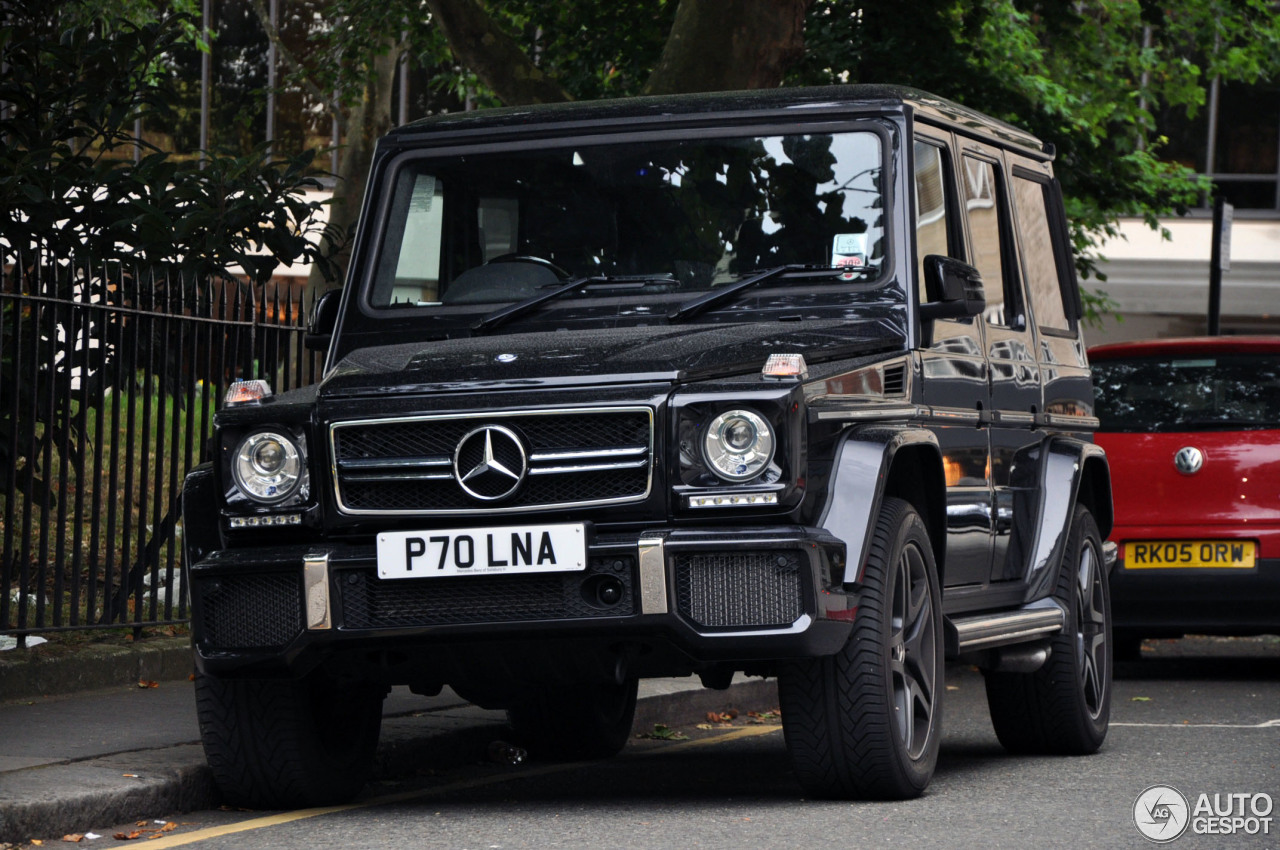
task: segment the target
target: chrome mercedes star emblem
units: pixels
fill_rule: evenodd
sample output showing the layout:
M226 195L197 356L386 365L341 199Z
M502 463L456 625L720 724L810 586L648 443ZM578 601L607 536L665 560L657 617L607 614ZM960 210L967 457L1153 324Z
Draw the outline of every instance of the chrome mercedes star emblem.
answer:
M1174 464L1178 471L1185 475L1191 475L1197 473L1202 467L1204 459L1203 454L1198 448L1188 446L1178 450L1174 457Z
M487 425L472 430L460 440L454 453L453 466L456 479L464 491L476 499L484 501L499 501L512 495L524 480L528 468L526 452L520 439L511 429L497 425Z

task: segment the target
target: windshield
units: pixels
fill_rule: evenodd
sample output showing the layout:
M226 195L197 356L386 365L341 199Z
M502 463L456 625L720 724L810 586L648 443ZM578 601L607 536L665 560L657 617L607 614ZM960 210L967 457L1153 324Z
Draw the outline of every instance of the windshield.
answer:
M842 266L860 283L879 279L884 249L881 137L872 131L806 134L565 146L407 160L394 176L393 195L369 303L371 307L432 309L457 304L497 304L527 299L576 277L604 278L574 295L597 290L694 293L728 283L750 273L785 265Z
M1162 432L1280 427L1280 360L1274 356L1234 354L1168 358L1148 358L1100 361L1092 364L1097 402L1096 409L1103 431L1124 432Z

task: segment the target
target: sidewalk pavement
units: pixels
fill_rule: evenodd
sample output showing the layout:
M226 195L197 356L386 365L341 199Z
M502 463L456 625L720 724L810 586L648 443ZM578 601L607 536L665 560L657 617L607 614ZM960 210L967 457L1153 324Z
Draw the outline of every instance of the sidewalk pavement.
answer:
M157 638L126 648L89 648L61 654L39 648L0 653L0 845L105 829L114 824L221 805L199 743L189 647L185 638ZM509 736L504 713L471 706L447 689L434 698L419 697L397 687L386 700L375 778L406 778L426 766L441 768L482 761L491 742ZM656 723L692 723L710 711L774 709L778 703L775 682L739 677L727 692L704 689L696 677L642 681L634 730L648 730Z

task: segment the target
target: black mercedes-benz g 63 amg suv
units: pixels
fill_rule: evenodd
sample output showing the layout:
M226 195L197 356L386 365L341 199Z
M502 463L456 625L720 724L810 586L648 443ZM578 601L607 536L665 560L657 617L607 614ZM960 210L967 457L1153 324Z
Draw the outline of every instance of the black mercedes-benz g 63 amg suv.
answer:
M261 381L235 385L217 419L212 459L189 474L183 495L200 721L208 761L229 800L263 806L322 804L355 795L369 775L385 692L398 683L429 695L448 685L478 705L507 709L514 732L536 756L581 758L615 754L628 739L639 678L698 675L707 687L725 687L735 673L778 678L785 739L799 784L816 796L903 798L920 794L935 771L948 657L983 668L995 731L1010 751L1092 753L1108 728L1112 676L1104 540L1112 518L1108 463L1097 446L1077 284L1051 147L1019 130L924 93L884 87L833 87L499 109L431 118L395 130L378 144L346 286L317 305L309 342L328 350L321 382L273 397Z

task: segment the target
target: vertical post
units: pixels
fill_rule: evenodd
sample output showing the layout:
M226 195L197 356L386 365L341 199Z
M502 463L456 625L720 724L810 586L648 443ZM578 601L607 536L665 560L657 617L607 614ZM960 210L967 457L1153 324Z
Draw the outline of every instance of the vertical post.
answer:
M276 113L277 63L277 48L274 33L278 31L279 0L270 0L269 9L269 25L273 32L268 34L266 126L267 155L268 161L274 157L274 144L276 132L275 124Z
M201 112L200 135L200 163L204 164L209 146L210 90L212 66L211 45L210 39L211 27L211 0L202 0L203 17L202 21L204 47L201 57Z
M1211 261L1209 287L1208 322L1208 335L1217 336L1220 332L1220 320L1222 273L1230 268L1230 236L1233 213L1233 207L1220 194L1215 201L1213 215Z
M1275 208L1280 211L1280 174L1276 174ZM1278 157L1277 162L1280 163L1280 149L1276 152ZM1280 124L1280 119L1278 119L1278 124ZM1280 137L1280 133L1278 133L1278 137ZM1280 171L1279 167L1276 171Z
M398 116L397 125L403 125L408 123L409 103L409 95L408 91L409 81L409 67L408 44L409 35L407 31L402 33L401 45L403 49L399 61L399 83Z
M1139 108L1145 112L1148 106L1146 92L1150 83L1150 73L1145 67L1141 75L1140 84ZM1147 143L1147 135L1150 129L1149 125L1144 119L1137 143L1137 150L1145 150ZM1150 25L1144 25L1142 32L1142 47L1144 51L1149 50L1152 44L1152 29Z
M1217 147L1216 140L1218 124L1219 100L1221 84L1220 76L1215 76L1210 83L1208 102L1206 159L1204 172L1211 180L1216 171L1216 153ZM1221 36L1216 34L1213 56L1217 56L1221 49Z
M339 112L339 103L336 93L333 106L331 148L331 173L337 174L339 166L339 152L338 148L340 139L340 129L338 116Z

